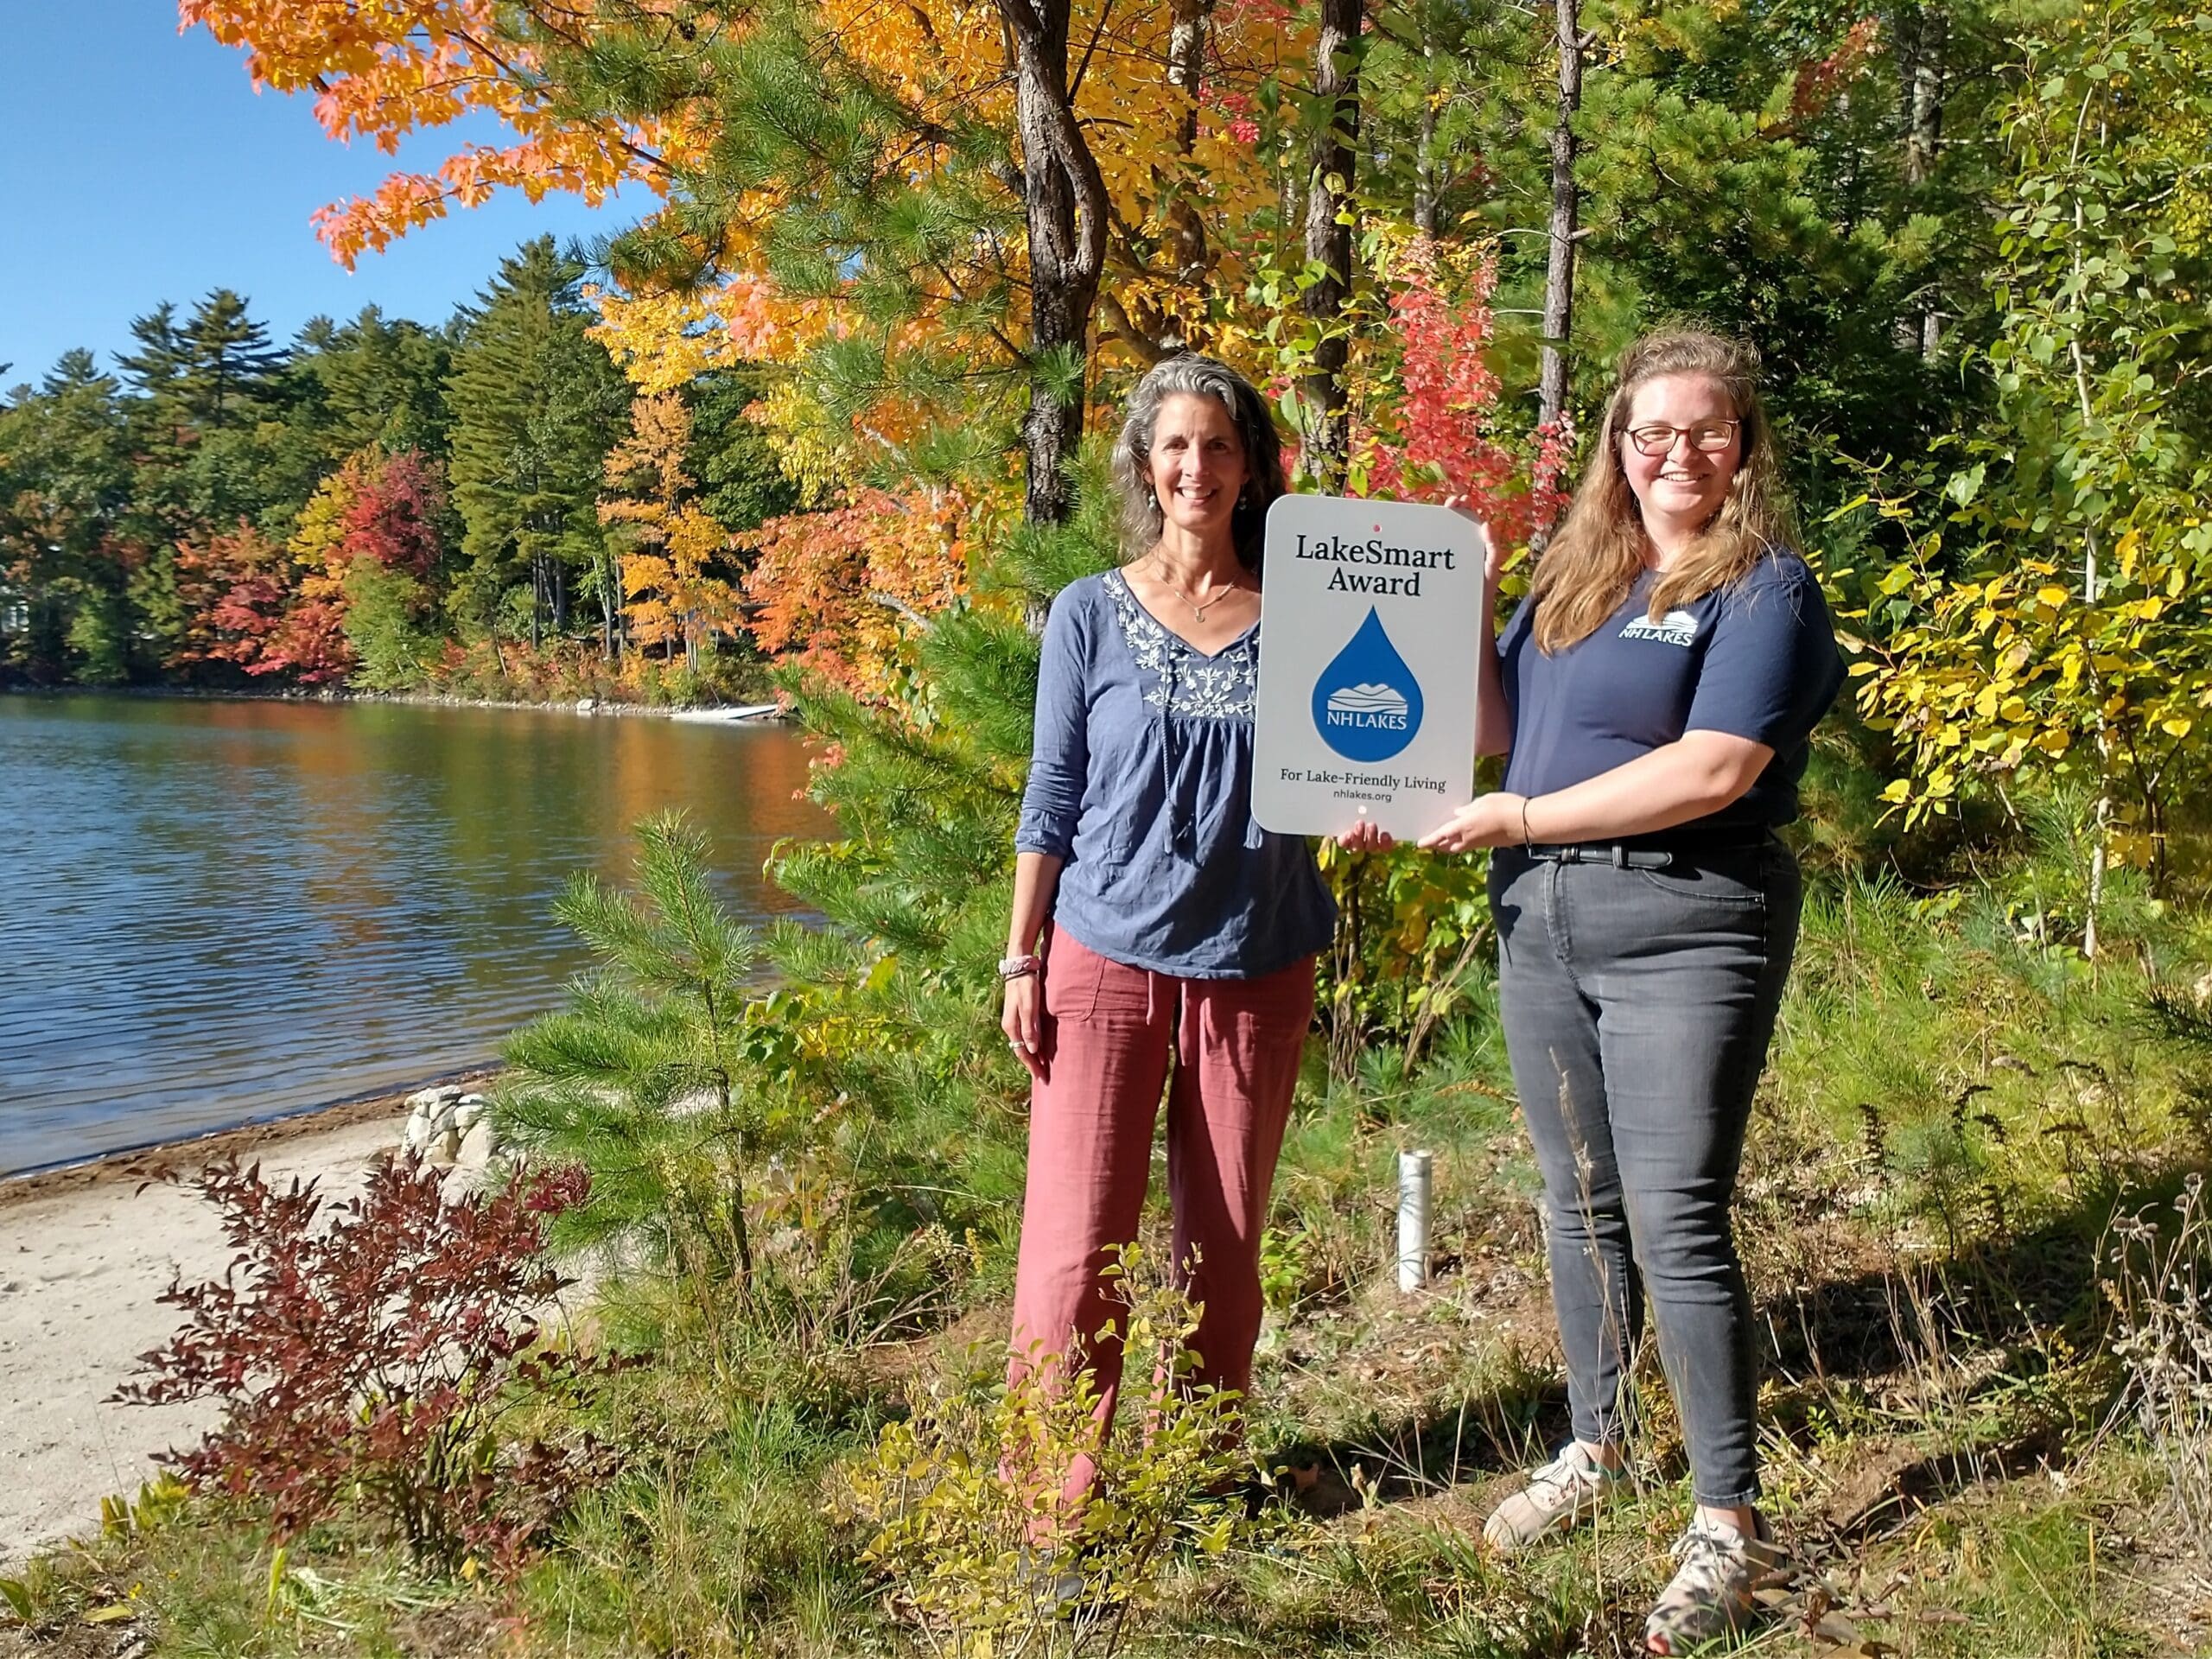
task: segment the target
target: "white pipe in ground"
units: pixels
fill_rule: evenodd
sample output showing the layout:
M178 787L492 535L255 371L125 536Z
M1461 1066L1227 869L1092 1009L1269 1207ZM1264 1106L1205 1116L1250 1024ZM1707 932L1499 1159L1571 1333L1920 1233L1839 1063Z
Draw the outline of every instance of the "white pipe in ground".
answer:
M1397 1267L1399 1289L1409 1294L1427 1283L1433 1154L1427 1150L1402 1151L1400 1157Z

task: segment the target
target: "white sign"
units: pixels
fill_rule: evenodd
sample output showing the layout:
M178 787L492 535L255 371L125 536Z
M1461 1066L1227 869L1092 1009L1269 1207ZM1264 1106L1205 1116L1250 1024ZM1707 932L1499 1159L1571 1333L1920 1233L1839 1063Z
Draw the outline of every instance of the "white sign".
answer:
M1313 496L1284 496L1269 507L1266 532L1252 812L1262 828L1279 833L1339 835L1364 818L1402 840L1426 834L1471 798L1484 543L1479 525L1455 512L1433 506Z

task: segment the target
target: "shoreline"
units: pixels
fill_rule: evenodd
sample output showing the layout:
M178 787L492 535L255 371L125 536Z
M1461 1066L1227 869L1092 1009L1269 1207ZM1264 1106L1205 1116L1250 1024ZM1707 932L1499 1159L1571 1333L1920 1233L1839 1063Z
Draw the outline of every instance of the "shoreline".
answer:
M41 699L77 696L155 701L265 702L288 704L397 706L523 711L589 717L609 716L686 720L714 723L771 726L793 723L794 713L787 702L657 705L592 698L542 701L481 699L435 692L383 693L357 690L224 689L174 686L42 686L0 683L0 696Z
M227 1156L257 1153L297 1141L377 1122L397 1122L404 1117L406 1098L422 1089L448 1084L480 1088L497 1077L499 1068L486 1065L420 1079L402 1088L353 1096L178 1138L90 1155L85 1159L0 1176L0 1211L36 1201L126 1181L152 1183L176 1172L204 1167Z
M221 1281L232 1257L218 1216L189 1187L161 1179L166 1173L186 1179L230 1155L259 1165L271 1185L314 1182L326 1205L341 1204L362 1192L371 1166L400 1145L408 1090L391 1092L0 1184L0 1570L99 1527L102 1496L136 1493L166 1448L190 1445L217 1421L219 1408L207 1399L155 1406L119 1404L111 1396L146 1354L174 1336L181 1316L159 1300L173 1281Z

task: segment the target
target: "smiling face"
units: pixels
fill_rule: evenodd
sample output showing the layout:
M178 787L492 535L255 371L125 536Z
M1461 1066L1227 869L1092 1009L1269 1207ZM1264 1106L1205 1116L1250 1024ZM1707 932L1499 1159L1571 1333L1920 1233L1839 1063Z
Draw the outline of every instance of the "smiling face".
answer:
M1166 524L1202 539L1226 536L1248 474L1243 442L1229 410L1216 397L1179 392L1164 401L1154 427L1148 461L1149 480Z
M1637 429L1662 423L1677 429L1694 429L1702 423L1738 422L1738 414L1720 383L1700 373L1657 376L1636 388L1617 441L1625 475L1642 510L1646 529L1656 538L1672 538L1700 530L1721 507L1743 454L1741 426L1732 426L1726 447L1715 451L1700 450L1686 433L1678 433L1664 454L1647 456L1628 437Z

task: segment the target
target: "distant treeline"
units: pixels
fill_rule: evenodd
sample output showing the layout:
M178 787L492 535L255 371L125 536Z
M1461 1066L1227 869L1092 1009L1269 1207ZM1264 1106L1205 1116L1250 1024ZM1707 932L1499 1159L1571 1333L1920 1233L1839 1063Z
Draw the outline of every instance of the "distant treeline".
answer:
M678 392L639 397L595 339L581 268L545 238L509 257L479 296L436 327L385 317L373 306L342 325L318 317L281 347L238 293L218 289L184 312L167 302L130 323L135 346L105 369L90 350L71 350L38 383L14 387L0 407L0 678L40 684L330 684L546 696L577 691L685 697L729 689L758 658L742 626L747 551L738 537L797 504L762 429L745 416L758 391L741 370L709 372Z

